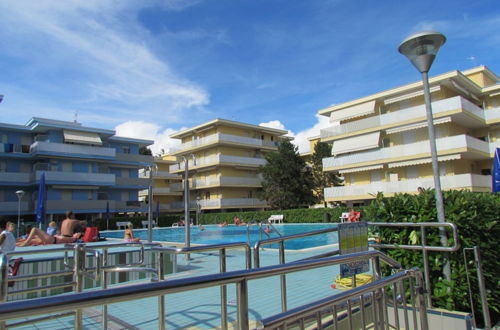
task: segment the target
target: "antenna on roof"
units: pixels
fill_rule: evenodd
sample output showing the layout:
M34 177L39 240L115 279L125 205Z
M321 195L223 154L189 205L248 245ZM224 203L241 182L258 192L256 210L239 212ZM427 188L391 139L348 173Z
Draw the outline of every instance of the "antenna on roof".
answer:
M76 110L74 113L74 123L78 123L77 118L78 120L78 113Z

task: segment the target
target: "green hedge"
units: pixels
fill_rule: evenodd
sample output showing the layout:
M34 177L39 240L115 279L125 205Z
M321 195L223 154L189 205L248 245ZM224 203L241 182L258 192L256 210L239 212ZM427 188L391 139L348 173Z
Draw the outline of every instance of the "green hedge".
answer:
M139 216L137 217L115 217L109 218L109 229L113 230L117 229L116 222L131 222L135 228L142 228L142 221L149 219L147 216ZM171 226L174 222L178 222L184 215L161 215L158 220L158 226L163 227L167 227ZM107 222L105 218L101 218L103 219L98 219L94 221L94 225L98 226L100 231L106 230ZM152 218L155 220L157 218Z
M432 289L433 304L438 307L467 312L471 312L463 254L463 248L469 248L479 245L482 259L482 267L488 292L488 302L494 324L499 321L500 301L500 266L498 248L500 233L499 219L500 213L500 195L488 193L474 193L466 191L447 191L443 193L446 221L456 224L459 232L460 242L460 250L450 254L451 276L451 284L443 279L442 270L443 253L429 253L429 264ZM428 222L437 219L434 194L434 190L427 190L421 195L399 194L392 198L387 198L380 194L365 210L365 218L382 222ZM380 229L379 234L382 242L396 244L420 244L420 233L418 229L392 229L387 227ZM405 268L417 266L423 270L422 253L408 250L396 249L383 251L403 264ZM473 297L477 319L482 320L480 300L475 268L472 263L468 266L472 285ZM440 245L438 230L427 229L427 245ZM473 258L472 253L467 255L469 260ZM453 239L449 237L450 244Z

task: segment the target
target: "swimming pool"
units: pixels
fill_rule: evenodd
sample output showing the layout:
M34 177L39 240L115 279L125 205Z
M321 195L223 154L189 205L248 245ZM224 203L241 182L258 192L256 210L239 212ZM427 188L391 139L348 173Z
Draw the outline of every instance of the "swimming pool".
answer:
M191 227L191 243L198 244L212 244L236 242L247 242L247 227L230 225L226 227L219 227L215 225L207 225L201 232L198 226ZM296 250L334 244L338 243L338 237L336 232L333 232L324 234L290 240L285 242L285 249ZM295 234L336 227L336 224L324 223L326 224L287 224L273 225L282 236L286 236ZM157 241L178 242L184 242L185 236L185 227L168 228L155 228L153 231L153 240ZM256 241L268 238L265 234L259 232L258 226L250 226L250 242L252 247ZM103 232L100 236L111 238L123 238L123 231L112 231L108 232ZM134 235L142 240L147 240L147 229L134 229ZM275 232L271 232L269 236L273 238L280 236ZM277 244L265 245L265 247L272 248L278 248Z

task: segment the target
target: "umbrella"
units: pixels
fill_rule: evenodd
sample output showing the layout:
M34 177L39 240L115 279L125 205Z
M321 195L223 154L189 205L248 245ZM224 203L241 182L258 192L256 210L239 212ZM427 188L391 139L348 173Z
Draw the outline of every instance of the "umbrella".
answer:
M45 177L45 172L42 172L39 182L38 197L37 202L36 217L36 221L38 225L41 225L45 223L46 203L46 196Z
M500 192L500 148L496 148L494 157L493 161L492 190L494 192Z

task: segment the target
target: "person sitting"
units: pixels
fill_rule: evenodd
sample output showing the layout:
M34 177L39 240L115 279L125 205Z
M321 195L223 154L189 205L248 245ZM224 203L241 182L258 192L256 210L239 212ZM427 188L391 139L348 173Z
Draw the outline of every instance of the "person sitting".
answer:
M233 219L233 221L236 226L240 226L245 225L245 222L243 222L238 218L240 217L235 216Z
M270 224L267 224L265 229L264 232L268 234L271 232L272 232L272 228L268 225Z
M359 221L360 213L361 212L357 212L352 208L349 209L348 222L355 222Z
M48 226L46 230L47 234L50 234L48 235L52 236L56 235L58 230L57 225L55 221L51 221Z
M67 211L66 214L66 219L64 219L61 225L61 235L65 237L71 237L76 233L81 233L85 232L85 229L88 223L84 220L76 220L73 212L71 211Z
M12 232L14 229L14 223L10 222L8 222L4 219L3 219L1 220L0 221L0 228L1 232L0 237L0 252L6 254L7 254L14 251L16 246L16 240Z
M15 244L18 246L25 247L23 246L38 245L58 244L67 243L73 243L77 241L81 237L81 233L76 233L69 237L61 235L56 235L52 236L48 234L39 228L33 227L28 237L24 240L20 240Z
M138 242L141 240L138 238L134 238L133 229L133 225L130 221L127 225L127 228L125 229L124 236L124 240L128 242Z
M228 225L227 221L225 221L219 224L218 223L218 227L227 227Z

